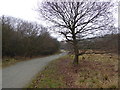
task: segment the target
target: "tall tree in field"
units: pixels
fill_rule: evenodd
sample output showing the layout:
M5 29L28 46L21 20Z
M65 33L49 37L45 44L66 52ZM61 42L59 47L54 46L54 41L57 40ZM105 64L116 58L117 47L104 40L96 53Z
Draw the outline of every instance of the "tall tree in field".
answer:
M106 30L107 28L111 23L112 26L112 16L111 11L112 3L110 2L96 2L94 1L90 2L90 0L80 1L82 2L77 2L74 0L72 2L72 0L69 2L48 2L50 1L44 2L40 5L42 6L38 6L38 11L45 19L50 21L50 22L54 23L55 27L59 29L59 33L61 33L65 37L67 41L72 43L74 51L75 57L73 62L74 64L78 64L78 58L79 54L78 45L78 41L82 38L89 35L90 34L94 34L92 33L99 32L101 30Z

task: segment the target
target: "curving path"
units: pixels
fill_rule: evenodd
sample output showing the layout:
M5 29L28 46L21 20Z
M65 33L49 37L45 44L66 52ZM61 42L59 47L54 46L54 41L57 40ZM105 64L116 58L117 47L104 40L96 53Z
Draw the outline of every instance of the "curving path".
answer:
M43 69L45 65L49 63L51 61L67 54L68 53L61 53L61 54L49 56L47 57L34 59L17 63L15 65L11 66L8 67L3 69L2 72L2 88L22 88L28 84L37 73Z

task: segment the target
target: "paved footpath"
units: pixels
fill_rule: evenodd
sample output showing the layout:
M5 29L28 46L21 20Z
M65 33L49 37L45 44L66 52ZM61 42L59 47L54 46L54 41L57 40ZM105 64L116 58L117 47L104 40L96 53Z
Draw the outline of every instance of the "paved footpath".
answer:
M38 72L40 72L45 66L47 64L51 61L67 54L68 53L60 53L62 54L48 56L48 57L41 58L31 59L33 60L24 61L17 63L11 66L7 67L2 70L2 88L22 88L26 86Z

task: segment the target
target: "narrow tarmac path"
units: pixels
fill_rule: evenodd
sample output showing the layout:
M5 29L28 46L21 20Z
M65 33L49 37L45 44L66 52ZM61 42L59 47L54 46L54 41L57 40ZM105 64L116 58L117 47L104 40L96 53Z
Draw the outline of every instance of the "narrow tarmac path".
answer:
M62 54L48 56L48 57L41 58L31 59L33 60L24 61L17 63L16 64L3 69L2 72L2 88L22 88L26 86L38 72L42 70L45 66L47 64L51 61L67 54L68 53L60 53Z

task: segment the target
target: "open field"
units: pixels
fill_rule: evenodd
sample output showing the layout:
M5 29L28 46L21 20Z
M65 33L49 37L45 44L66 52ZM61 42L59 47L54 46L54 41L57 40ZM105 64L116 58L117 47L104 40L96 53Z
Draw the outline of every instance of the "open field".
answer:
M53 61L41 72L37 74L37 75L33 80L28 87L31 88L118 88L118 57L117 55L101 54L86 54L79 57L79 65L75 67L72 65L73 55L68 55Z

